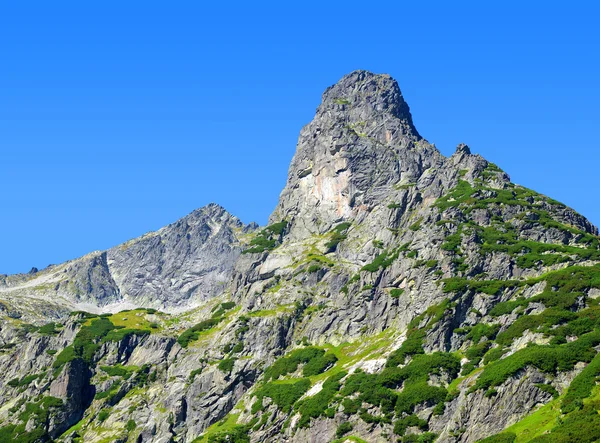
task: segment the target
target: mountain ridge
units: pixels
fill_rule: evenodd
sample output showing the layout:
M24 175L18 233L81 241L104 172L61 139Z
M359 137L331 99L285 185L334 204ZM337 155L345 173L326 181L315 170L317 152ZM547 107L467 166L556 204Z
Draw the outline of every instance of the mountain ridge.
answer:
M569 425L584 429L582 442L600 438L600 419L594 408L600 327L597 314L600 297L600 240L596 226L567 206L512 182L506 173L462 144L447 158L418 134L397 83L390 76L354 71L326 90L313 120L302 129L284 188L267 226L245 225L218 205L202 208L160 230L89 257L62 272L33 307L28 290L0 292L0 430L14 441L263 442L438 442L443 443L568 441ZM131 303L125 311L105 313L67 312L69 305L56 308L57 296L99 304L124 300ZM529 430L521 420L538 420L542 410L545 425ZM31 317L9 314L28 307ZM40 318L55 320L41 326Z

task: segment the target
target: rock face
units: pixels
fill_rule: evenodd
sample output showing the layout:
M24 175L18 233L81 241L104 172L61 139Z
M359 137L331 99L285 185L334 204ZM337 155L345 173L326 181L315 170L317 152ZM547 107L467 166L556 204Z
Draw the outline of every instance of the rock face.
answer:
M600 242L597 229L580 214L554 200L512 183L505 172L461 144L448 159L418 134L397 83L389 76L356 70L326 90L312 122L302 129L285 188L267 227L246 226L217 205L209 205L160 230L111 249L25 275L0 277L0 440L87 442L346 442L473 442L502 432L490 442L568 441L576 428L590 442L600 439L600 416L596 411L595 377L600 374L598 305L600 286Z
M222 294L232 275L235 263L241 252L239 236L254 228L244 226L238 219L216 204L210 204L168 226L105 251L92 253L82 258L29 275L7 276L0 277L0 298L20 316L28 319L57 318L73 310L81 309L95 312L99 309L110 310L141 306L153 307L171 311L188 309L216 296ZM53 313L48 313L49 306L53 307ZM40 317L40 305L44 309Z
M244 227L242 223L218 205L212 204L194 212L155 234L138 239L111 249L107 253L108 266L123 298L141 306L188 307L190 302L199 303L221 294L225 286L231 278L234 265L241 252L238 237Z
M413 124L409 108L402 96L397 82L387 75L377 75L364 71L356 71L345 77L337 84L327 89L313 121L302 129L295 155L290 166L287 183L282 193L278 206L269 220L273 223L285 219L291 223L290 234L299 239L309 234L326 232L336 223L351 219L360 220L378 204L387 198L393 186L399 183L414 183L425 170L441 164L442 156L433 146L423 142Z

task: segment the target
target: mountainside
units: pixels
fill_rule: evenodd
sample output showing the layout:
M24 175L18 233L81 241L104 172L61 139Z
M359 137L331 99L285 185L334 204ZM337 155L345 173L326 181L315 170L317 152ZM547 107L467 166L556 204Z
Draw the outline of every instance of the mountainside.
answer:
M105 251L91 253L79 259L24 275L0 276L0 308L10 316L29 320L58 319L75 310L84 309L92 312L111 311L140 306L157 308L171 311L191 307L221 294L232 276L235 263L242 251L240 239L253 230L255 226L244 226L239 220L217 205L211 204L156 232L150 233Z
M395 79L356 70L326 90L313 120L302 129L285 188L267 227L247 226L215 204L207 206L162 229L116 247L26 275L0 276L0 442L334 442L591 442L600 440L600 393L595 382L600 373L600 241L597 228L573 210L552 199L512 183L506 173L462 144L447 158L419 135Z

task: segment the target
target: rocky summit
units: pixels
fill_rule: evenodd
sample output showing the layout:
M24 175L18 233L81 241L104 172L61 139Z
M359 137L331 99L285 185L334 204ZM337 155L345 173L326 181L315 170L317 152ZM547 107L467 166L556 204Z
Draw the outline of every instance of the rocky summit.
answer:
M104 251L22 275L0 276L0 442L201 442L428 443L594 442L600 440L600 290L600 241L597 228L577 212L546 196L512 183L504 170L461 145L447 158L418 133L397 82L389 76L356 70L325 91L313 120L302 129L284 190L267 226L246 225L218 205L209 205L164 228Z

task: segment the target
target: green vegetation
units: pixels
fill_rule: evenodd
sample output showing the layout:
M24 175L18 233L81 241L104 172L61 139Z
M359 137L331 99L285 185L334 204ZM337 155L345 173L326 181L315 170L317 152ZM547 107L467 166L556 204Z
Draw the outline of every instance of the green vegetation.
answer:
M404 289L398 288L394 288L390 290L390 296L393 298L398 298L404 293Z
M568 413L577 410L582 409L583 405L583 399L589 396L596 385L597 377L600 376L600 354L598 354L582 372L572 381L566 394L562 401L561 407L562 413Z
M507 351L507 350L501 347L491 348L484 356L483 359L484 364L486 365L491 362L494 361L499 360Z
M69 362L76 359L80 359L87 364L91 364L95 354L100 347L102 343L113 341L121 341L134 335L141 336L150 334L149 323L137 316L138 310L134 311L123 311L117 314L110 314L98 316L94 316L91 314L77 314L83 316L82 326L76 335L72 345L66 347L56 357L53 366L57 371L64 365ZM141 321L146 329L129 328L124 325L138 325ZM128 317L132 316L136 316L135 323L128 323ZM121 324L114 324L113 320L115 321Z
M551 395L556 399L559 395L558 391L550 384L544 384L540 383L535 385L538 389Z
M298 427L302 428L309 426L311 418L317 418L323 415L331 417L334 415L334 410L328 410L329 404L340 388L340 379L348 375L344 370L331 376L324 382L321 390L316 394L301 401L296 405L296 409L300 412L301 416L298 422Z
M287 221L282 221L268 226L260 231L250 242L250 248L243 251L242 254L257 253L261 253L275 249L280 244L287 225Z
M361 270L373 273L373 272L377 272L380 268L384 269L388 267L398 258L400 253L408 251L408 243L399 247L392 251L384 250L378 255L375 258L370 264L363 266Z
M523 332L527 330L534 331L541 327L549 327L560 323L567 322L576 318L576 314L570 311L553 308L545 309L540 315L525 315L520 317L514 322L504 331L499 334L496 338L496 342L503 346L507 346L511 344L513 340L521 336Z
M111 376L115 376L120 377L125 379L129 379L133 373L140 369L136 366L132 366L124 367L119 364L112 366L100 366L100 369L106 373Z
M407 356L424 353L422 342L425 336L427 330L434 326L443 316L447 309L451 308L451 304L449 300L445 300L437 305L431 306L423 313L411 321L408 328L406 340L403 343L400 348L391 353L386 364L389 367L397 366L403 364ZM428 323L423 327L419 328L419 326L426 318Z
M191 371L189 377L188 376L188 380L191 384L194 380L195 376L201 374L203 370L203 368L198 368Z
M521 283L517 281L505 280L469 280L465 278L457 277L451 277L453 278L443 279L444 285L443 291L447 293L457 292L459 293L468 290L472 290L490 295L494 295L503 290L509 288L518 287Z
M434 433L428 432L420 434L411 434L407 435L402 439L402 443L433 443L437 439L438 435Z
M480 244L480 253L485 254L495 252L502 252L511 256L520 268L530 268L540 266L548 266L571 261L573 256L586 260L600 260L600 253L598 237L559 222L553 219L550 213L542 209L540 204L543 200L542 196L528 189L516 186L510 186L506 189L489 188L479 184L474 186L463 180L459 180L458 185L446 195L437 200L436 205L442 212L451 207L460 208L465 216L475 209L488 209L505 205L522 207L523 211L515 217L527 223L536 224L546 229L553 228L578 237L576 241L584 247L537 242L527 239L520 238L520 232L510 223L505 223L500 215L492 217L492 226L480 226L471 221L460 224L456 232L447 236L441 249L460 255L461 236L464 231L472 233ZM486 176L487 170L482 175Z
M105 337L103 341L114 341L116 342L121 341L135 335L136 336L145 336L150 334L150 331L145 329L135 329L123 328L121 329L115 329L108 332Z
M576 442L591 443L600 440L600 416L597 412L600 406L597 395L593 396L573 410L561 416L559 408L560 400L552 401L498 435L479 441L483 442L508 442L523 443L527 442L538 443L569 443ZM508 436L513 437L509 441Z
M57 356L53 366L58 369L68 362L80 357L87 364L91 363L94 355L99 348L103 338L111 331L116 328L109 319L104 317L91 320L89 325L83 325L75 337L73 344L67 347Z
M224 315L226 311L233 309L236 306L234 302L225 302L218 305L217 305L213 308L211 317L215 319L218 319Z
M340 424L336 430L336 437L340 438L342 437L353 430L353 425L349 422L344 422Z
M203 321L186 330L179 336L177 340L180 345L185 348L192 342L197 340L202 332L209 330L213 328L220 323L224 319L221 317L217 318L211 318Z
M310 265L307 269L307 273L314 273L319 271L323 268L321 266L317 264L312 264L314 265Z
M24 410L19 416L20 424L12 424L0 428L0 443L34 443L40 441L50 441L46 431L46 424L54 411L63 407L63 401L57 397L45 396L38 401L25 404ZM26 426L30 421L33 426L32 431L26 432Z
M513 433L503 433L497 435L486 438L482 440L479 440L478 443L512 443L516 440L516 435Z
M358 402L371 404L380 407L382 412L387 415L395 413L400 417L404 414L411 415L416 406L422 404L436 404L443 403L449 395L445 387L433 386L428 383L431 375L447 374L450 379L456 378L460 369L460 360L452 354L436 352L432 354L415 354L410 363L403 367L395 367L389 358L387 366L380 374L368 374L358 370L353 374L349 376L340 392L345 397L358 393ZM346 402L343 407L351 409L353 405ZM402 428L404 422L400 421L398 429ZM398 393L395 389L402 387L402 391Z
M19 387L28 386L30 383L39 378L43 378L46 374L45 371L44 373L28 375L21 378L16 378L11 380L7 382L8 385L12 387Z
M347 237L347 231L352 224L348 222L344 222L337 225L330 231L329 236L330 234L330 240L324 245L327 249L327 253L335 251L340 242L344 241Z
M249 432L252 426L252 422L247 425L238 425L237 422L239 414L230 413L222 420L215 423L208 428L203 435L193 440L193 443L249 443Z
M121 382L118 381L114 381L108 389L104 391L100 391L95 393L94 399L98 400L108 398L112 398L118 391L121 386Z
M311 383L308 378L303 378L295 382L289 383L273 382L267 383L257 390L255 394L258 400L252 405L252 413L255 413L263 409L263 398L268 397L283 411L290 411L292 407L304 394L310 387Z
M99 422L104 422L110 415L110 411L107 409L102 409L98 414L97 418Z
M394 433L397 435L403 436L409 427L417 427L423 431L428 431L428 422L420 418L413 414L404 417L396 421L394 425Z
M527 347L516 352L508 357L489 363L478 378L471 390L488 389L501 384L527 366L533 366L546 373L556 373L556 371L564 371L572 369L577 362L590 362L596 354L594 347L600 344L600 331L595 331L584 335L575 341L561 345L546 345L542 346L532 344Z
M225 358L220 361L218 365L218 369L227 374L231 372L234 366L236 359L234 358Z
M43 335L57 335L62 325L58 323L51 322L40 327L37 332Z
M293 351L285 357L280 358L271 366L266 369L264 377L266 381L272 380L276 380L280 377L295 372L300 364L304 363L303 371L303 375L307 377L319 374L323 372L337 362L337 357L331 353L326 353L325 350L311 346L308 347L297 349Z
M422 222L422 218L419 219L419 220L410 226L409 227L410 230L413 231L417 231L420 229Z

